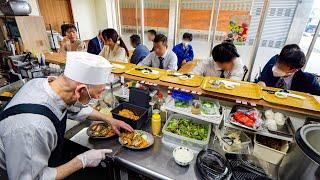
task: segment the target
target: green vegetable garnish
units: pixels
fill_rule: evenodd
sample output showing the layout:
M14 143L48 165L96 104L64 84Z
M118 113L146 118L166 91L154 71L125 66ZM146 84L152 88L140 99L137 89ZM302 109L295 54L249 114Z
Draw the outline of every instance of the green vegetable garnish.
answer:
M173 118L168 124L166 130L175 134L181 135L182 136L191 138L203 141L207 139L208 130L208 126L192 122L191 120L184 118L179 119Z

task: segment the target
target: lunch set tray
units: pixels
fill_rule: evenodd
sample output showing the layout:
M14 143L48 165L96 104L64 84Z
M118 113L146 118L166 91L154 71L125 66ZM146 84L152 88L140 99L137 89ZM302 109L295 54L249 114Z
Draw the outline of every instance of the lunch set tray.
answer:
M166 75L168 71L157 68L148 67L144 66L136 66L136 67L129 70L124 73L131 75L145 78L155 80L159 79L160 77ZM151 70L158 72L157 74L151 74L153 73L147 74L142 73L142 69L146 69Z
M301 96L305 97L307 99L300 99L288 96L287 98L280 98L276 97L275 92L277 92L281 90L282 89L268 87L264 87L262 91L262 96L265 101L276 104L289 106L294 107L311 110L316 111L320 111L320 104L315 97L309 94L301 92L293 91L288 91L291 93Z
M261 87L258 85L253 83L241 81L237 81L233 80L220 78L216 77L205 77L202 83L201 88L206 91L214 92L219 93L231 95L241 97L253 99L261 99L262 97ZM215 80L221 80L239 83L241 84L233 89L228 89L222 86L218 88L216 88L209 82Z
M204 78L201 76L195 75L191 75L187 74L186 76L191 76L190 78L184 79L180 78L179 76L175 76L171 74L168 74L165 76L160 77L160 80L166 82L182 85L187 86L193 87L197 87L201 86L201 84ZM182 76L185 74L181 74Z
M127 63L122 62L110 61L111 64L115 66L117 66L112 68L112 73L116 74L120 74L124 73L129 70L135 67L136 66L135 64Z

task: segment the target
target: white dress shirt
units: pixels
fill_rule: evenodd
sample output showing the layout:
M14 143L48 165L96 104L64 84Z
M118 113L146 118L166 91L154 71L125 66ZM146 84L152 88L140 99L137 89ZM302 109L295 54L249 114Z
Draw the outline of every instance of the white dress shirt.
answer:
M163 56L161 57L164 59L163 62L163 69L168 70L176 70L178 69L177 62L178 62L176 54L171 50L167 50ZM139 65L159 68L160 67L160 63L159 56L156 55L154 51L152 52L137 65Z
M20 114L12 116L0 121L0 167L6 170L10 179L15 180L44 179L42 180L55 179L57 172L55 167L48 167L48 160L52 152L57 145L58 138L55 128L50 119L42 115L30 114ZM64 102L49 85L48 79L33 79L24 85L13 98L6 108L8 108L14 105L25 103L30 103L43 105L47 107L61 120L64 116L65 110L70 108ZM73 112L73 116L68 116L68 118L80 120L86 119L92 111L91 107L80 109L78 109L78 113ZM73 107L73 111L75 111L75 107Z
M210 59L205 59L207 60L201 60L198 64L192 71L192 73L203 76L209 76L220 77L222 72L222 70L214 60ZM244 73L243 66L242 62L240 58L237 58L235 61L235 65L233 69L230 71L224 71L224 77L228 79L238 80L242 80Z

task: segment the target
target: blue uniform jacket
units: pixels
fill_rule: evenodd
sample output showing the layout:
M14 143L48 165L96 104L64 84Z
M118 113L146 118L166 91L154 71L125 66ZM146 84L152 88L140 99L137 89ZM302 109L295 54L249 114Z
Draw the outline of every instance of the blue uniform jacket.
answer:
M184 50L183 43L181 43L174 46L173 51L177 56L178 60L178 69L182 68L181 67L181 65L184 59L185 60L188 62L193 60L194 56L194 54L193 49L191 45L187 45L189 46L185 49Z
M145 58L150 52L149 50L145 45L139 44L135 49L133 52L132 57L131 55L131 60L130 62L134 64L137 64Z
M320 96L320 86L316 76L310 73L304 72L300 70L294 74L290 90L298 91L303 92L309 93L311 94ZM278 58L278 55L276 55L270 59L263 69L261 75L258 80L261 81L265 82L266 85L271 87L275 87L276 84L279 79L279 77L275 77L273 76L272 67L275 65Z
M91 39L88 44L88 47L87 52L93 54L99 55L99 53L100 53L102 49L100 45L99 40L96 36L95 38ZM103 45L102 46L103 48Z

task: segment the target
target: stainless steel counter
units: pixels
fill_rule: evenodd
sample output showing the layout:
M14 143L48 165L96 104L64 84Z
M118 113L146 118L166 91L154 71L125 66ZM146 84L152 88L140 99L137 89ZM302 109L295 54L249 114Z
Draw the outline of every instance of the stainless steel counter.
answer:
M190 166L182 167L176 164L172 156L172 152L174 148L172 145L165 144L160 137L155 137L155 141L153 146L145 150L131 150L123 147L118 143L118 138L114 138L102 140L91 140L86 133L86 127L70 139L71 140L79 144L87 147L91 149L95 149L108 148L113 150L113 153L109 154L109 157L113 158L116 163L131 170L139 173L145 176L155 179L172 179L176 180L195 179L200 179L200 175L197 170L195 165L196 161L197 153L194 153L194 158ZM269 176L269 177L273 179L277 179L277 167L269 163L263 161L259 161L259 163ZM212 136L209 142L208 148L213 149L220 153L224 155L223 151L220 147L218 143L213 141L213 137Z

